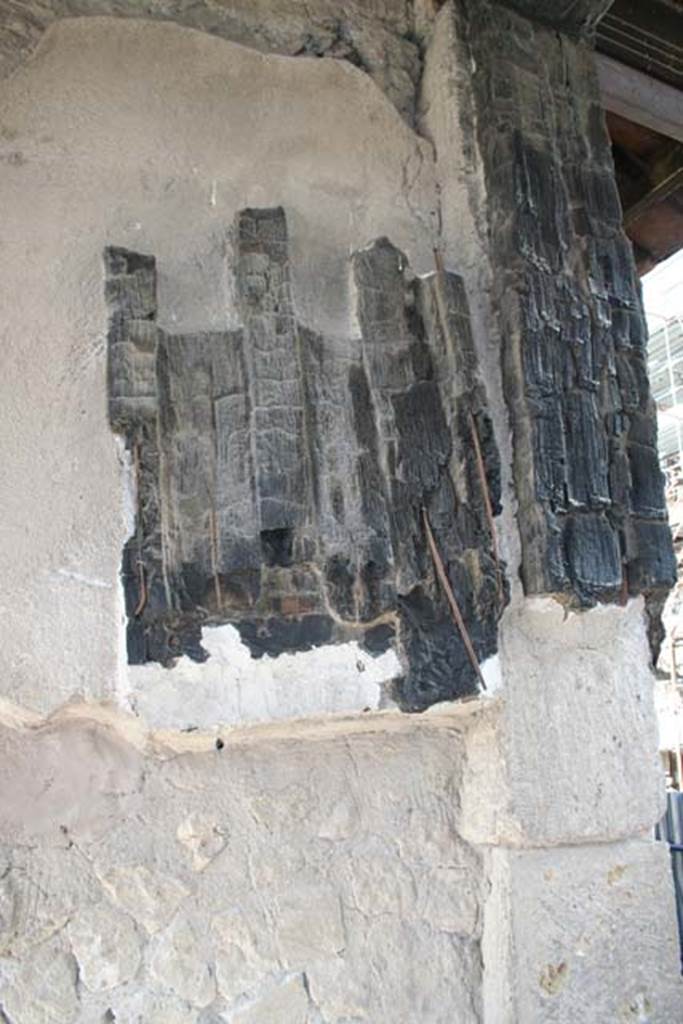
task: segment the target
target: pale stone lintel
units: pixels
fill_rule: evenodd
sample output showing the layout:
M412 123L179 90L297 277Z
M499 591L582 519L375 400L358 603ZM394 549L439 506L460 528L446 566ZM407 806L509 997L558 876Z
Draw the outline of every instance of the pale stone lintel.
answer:
M463 732L488 709L500 703L500 698L483 697L439 704L420 714L408 714L391 709L352 714L332 714L308 718L225 726L218 724L209 729L194 729L190 731L148 728L144 720L122 710L111 702L78 700L69 701L45 717L4 699L0 699L0 727L28 732L54 728L80 720L110 730L138 750L163 756L167 754L202 752L215 749L218 740L231 748L281 740L323 741L347 735L445 731Z

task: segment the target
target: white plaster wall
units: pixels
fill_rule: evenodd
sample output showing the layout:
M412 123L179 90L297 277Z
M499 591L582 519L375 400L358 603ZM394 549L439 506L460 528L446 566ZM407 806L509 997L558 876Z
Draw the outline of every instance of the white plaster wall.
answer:
M110 243L157 255L161 324L170 329L217 328L234 322L226 237L238 209L283 204L289 221L295 303L302 321L340 337L353 333L348 253L387 233L406 252L417 272L431 270L436 197L430 144L414 135L370 78L343 61L269 56L172 24L93 18L66 20L49 29L34 57L3 85L0 101L0 200L3 212L0 242L3 368L0 432L6 445L0 496L5 522L0 551L3 588L1 624L5 668L1 691L26 707L46 711L75 694L100 697L135 688L121 657L123 628L118 573L126 525L122 504L125 487L120 455L106 420L105 351L102 250ZM295 666L298 680L320 674L303 659ZM332 685L319 708L334 707L336 689Z

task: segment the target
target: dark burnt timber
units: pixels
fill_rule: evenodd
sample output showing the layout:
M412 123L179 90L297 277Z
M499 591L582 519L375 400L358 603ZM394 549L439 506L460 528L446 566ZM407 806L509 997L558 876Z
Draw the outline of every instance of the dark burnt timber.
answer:
M527 594L554 594L583 607L644 592L655 610L677 577L656 448L656 416L646 372L646 332L631 247L622 230L622 217L591 52L587 47L491 4L461 0L457 10L460 38L467 37L477 69L474 80L481 150L487 182L490 246L502 342L503 377L514 436L514 470L523 550L522 577Z
M255 658L355 638L375 655L397 643L406 669L393 694L405 710L418 711L437 701L476 693L477 677L436 577L423 526L426 514L477 657L482 660L496 651L497 622L507 595L499 580L486 505L500 511L500 465L477 369L462 281L448 272L422 280L412 277L404 256L385 238L353 256L362 337L356 340L323 338L296 321L290 285L286 223L282 209L242 211L234 235L240 331L170 336L156 326L154 258L111 248L105 255L109 308L109 403L112 428L125 436L135 473L138 501L136 529L123 556L130 663L155 660L170 667L181 653L202 661L201 627L233 623ZM471 439L475 428L481 453L479 464Z

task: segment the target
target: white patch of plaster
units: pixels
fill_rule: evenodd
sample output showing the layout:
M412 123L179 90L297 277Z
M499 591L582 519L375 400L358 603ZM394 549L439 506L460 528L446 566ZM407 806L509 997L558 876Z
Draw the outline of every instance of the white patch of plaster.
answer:
M120 435L114 435L117 452L121 468L121 512L125 528L125 534L124 541L131 537L135 529L137 498L137 489L133 464L131 453L126 446L125 439Z
M171 670L156 664L130 667L128 673L130 688L129 703L133 710L155 728L206 728L217 725L288 719L332 713L375 710L384 705L382 698L383 687L401 674L402 668L395 650L389 650L378 657L371 656L354 641L336 645L326 645L306 652L254 659L234 627L228 625L202 629L202 644L211 657L202 665L183 656Z
M486 692L484 696L492 697L501 691L504 684L500 655L496 654L487 659L481 664L480 669L486 685Z

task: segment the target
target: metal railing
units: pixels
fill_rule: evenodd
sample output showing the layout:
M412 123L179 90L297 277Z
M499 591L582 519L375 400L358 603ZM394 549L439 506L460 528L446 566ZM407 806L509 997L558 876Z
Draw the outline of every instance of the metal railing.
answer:
M668 843L671 857L671 861L674 884L679 940L679 950L681 965L681 971L683 975L683 792L671 790L667 794L667 811L663 818L656 828L656 838Z

